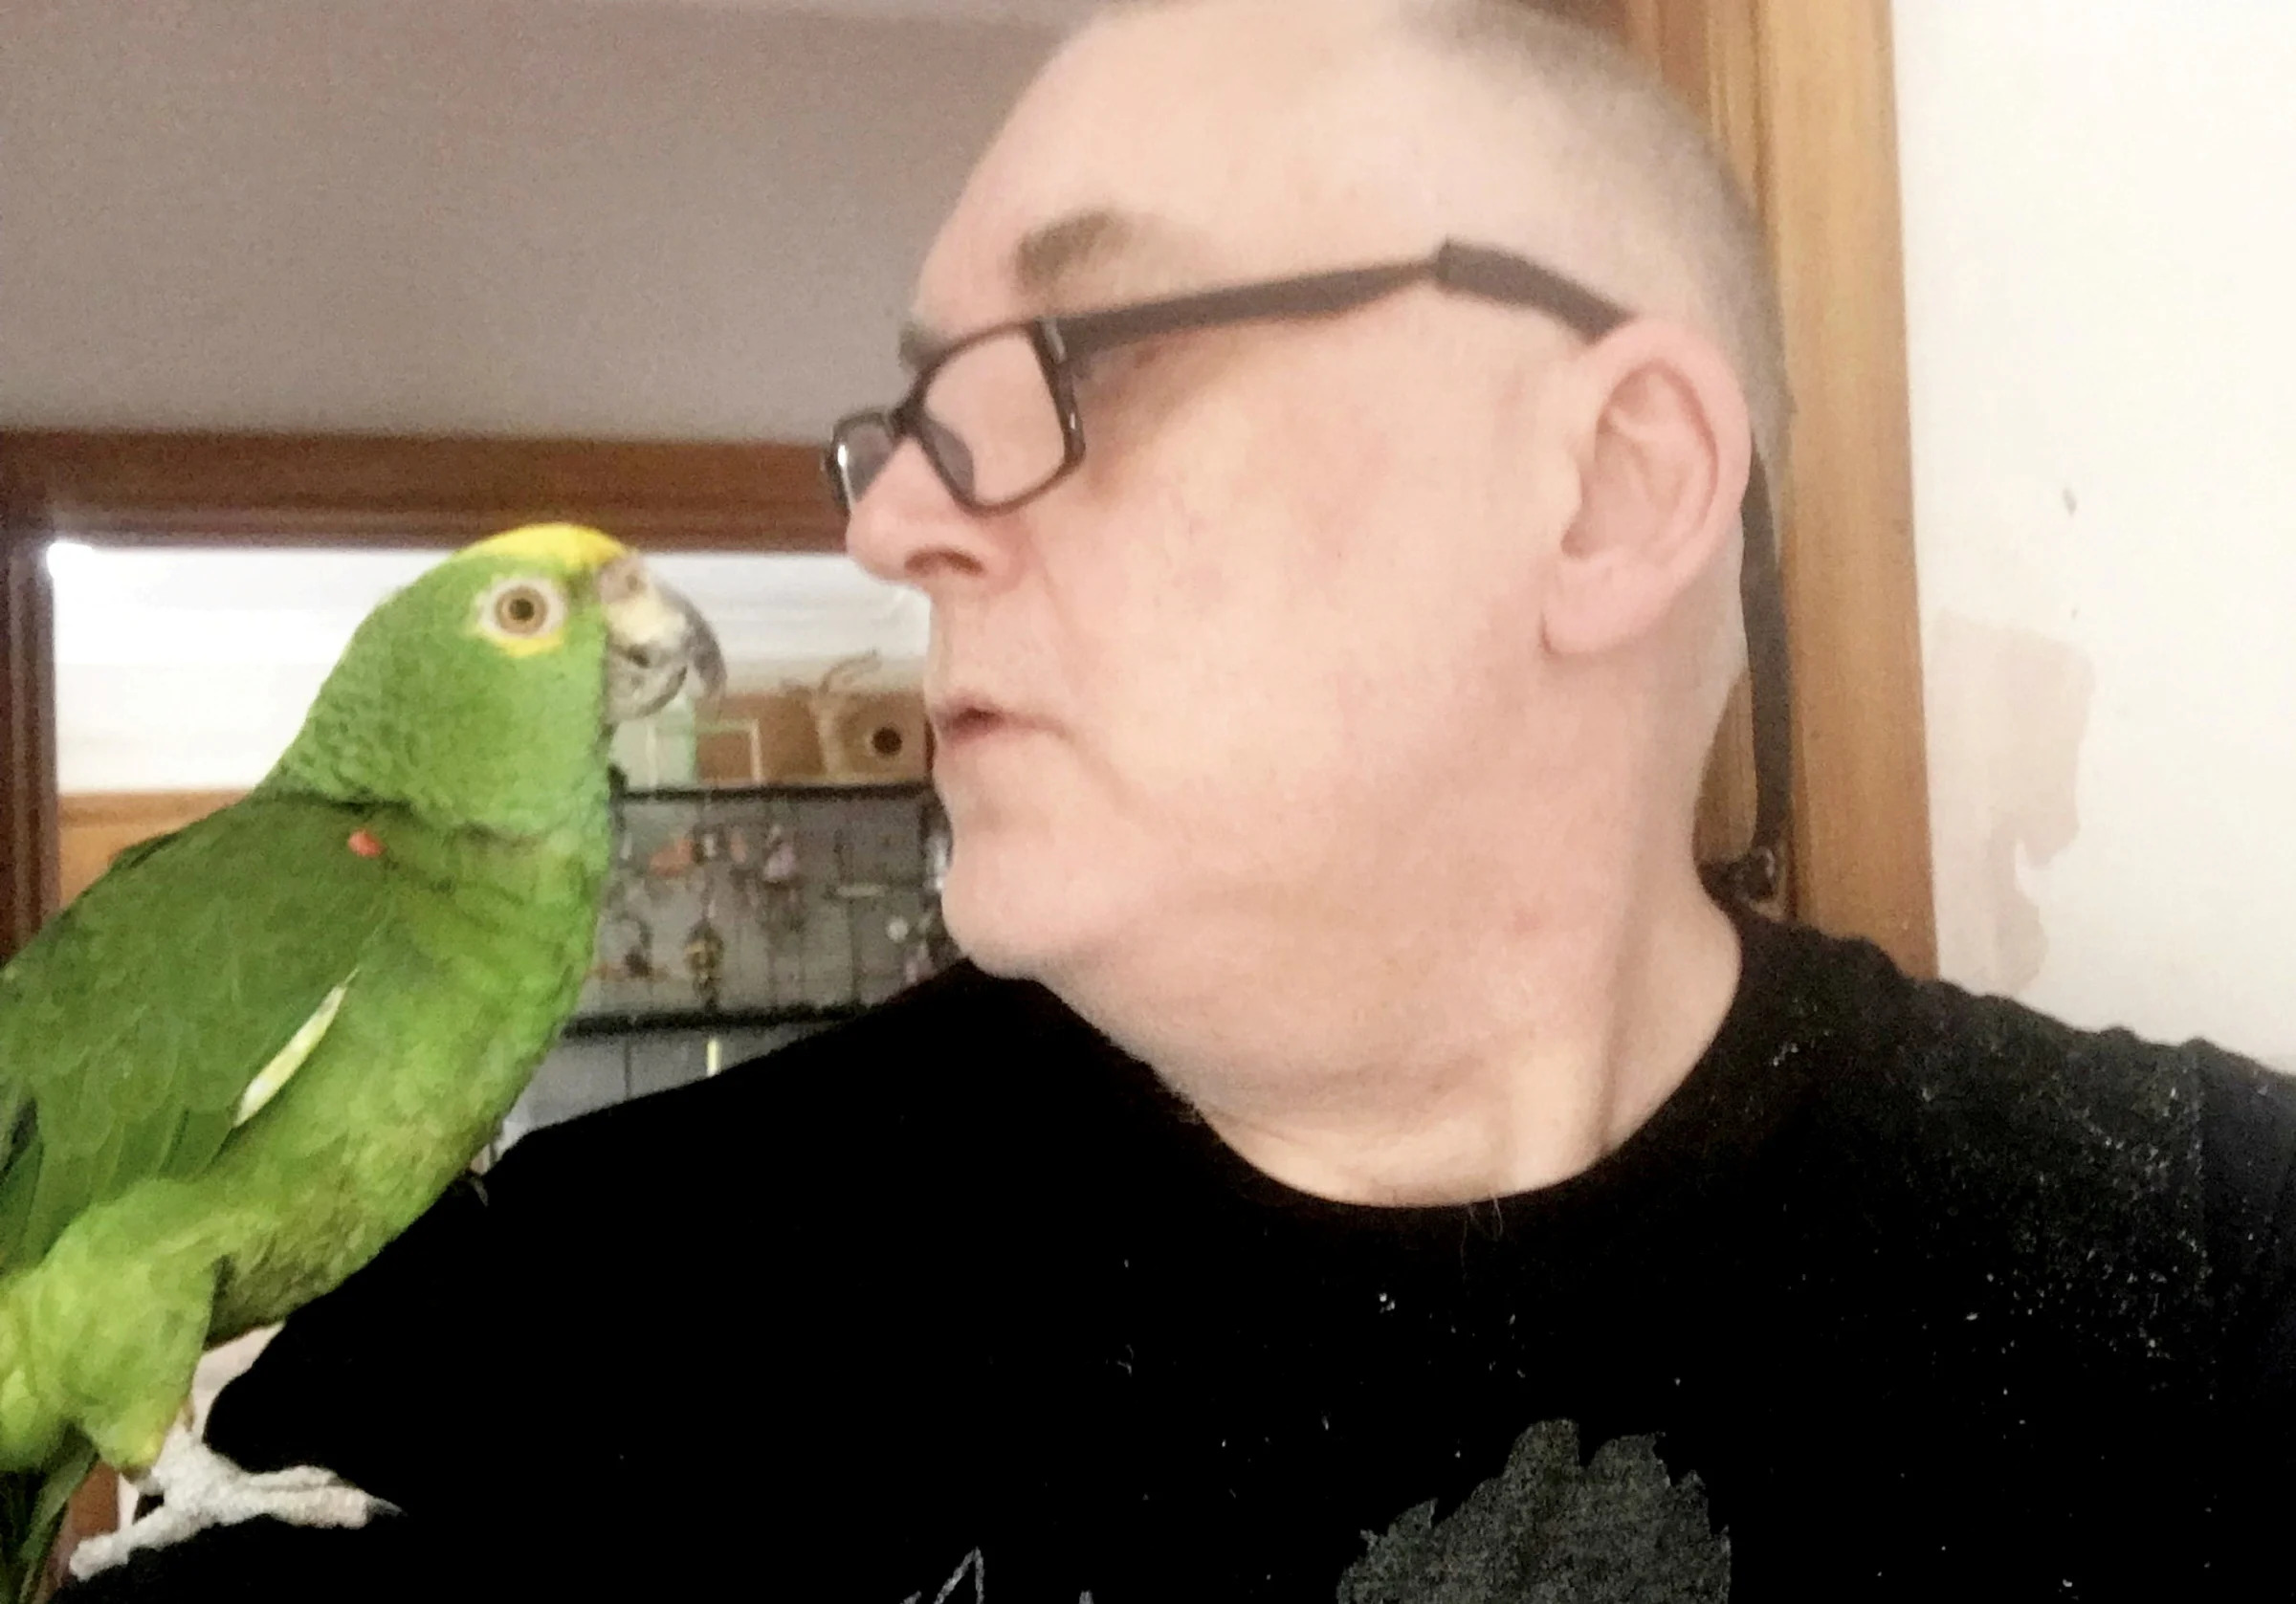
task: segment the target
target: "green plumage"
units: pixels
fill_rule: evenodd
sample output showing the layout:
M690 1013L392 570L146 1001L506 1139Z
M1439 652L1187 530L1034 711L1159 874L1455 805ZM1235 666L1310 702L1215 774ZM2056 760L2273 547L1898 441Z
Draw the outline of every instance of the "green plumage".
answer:
M248 799L121 859L0 974L0 1572L19 1597L34 1586L64 1499L95 1454L130 1471L152 1462L207 1346L273 1321L341 1282L416 1218L490 1138L574 1004L589 956L610 843L606 758L609 630L599 573L625 554L594 533L557 527L487 541L433 570L363 624L286 757ZM561 604L553 628L528 633L519 596ZM319 1031L305 1057L281 1052Z

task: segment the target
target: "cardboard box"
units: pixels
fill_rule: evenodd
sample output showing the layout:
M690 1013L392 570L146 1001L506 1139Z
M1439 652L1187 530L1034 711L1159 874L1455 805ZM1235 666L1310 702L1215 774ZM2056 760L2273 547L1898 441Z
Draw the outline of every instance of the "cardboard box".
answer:
M822 779L826 770L809 691L728 694L702 714L696 727L695 771L700 783L726 785L768 784Z

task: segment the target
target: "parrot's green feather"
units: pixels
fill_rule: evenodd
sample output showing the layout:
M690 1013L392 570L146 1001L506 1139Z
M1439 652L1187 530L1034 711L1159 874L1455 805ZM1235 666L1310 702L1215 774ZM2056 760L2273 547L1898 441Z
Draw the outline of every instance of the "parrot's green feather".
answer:
M606 740L608 621L598 574L625 554L596 533L552 526L479 544L430 572L364 623L286 755L253 794L204 821L129 851L0 972L0 1593L30 1595L66 1498L96 1453L131 1472L153 1462L205 1346L277 1319L340 1283L425 1210L495 1131L574 1004L590 956L609 846Z
M93 1204L152 1176L194 1176L213 1159L251 1084L352 970L386 912L387 869L343 845L367 815L318 800L252 798L169 837L163 847L117 866L61 914L53 931L0 975L0 1076L26 1098L38 1148L0 1160L0 1271L39 1259L63 1226ZM246 870L268 862L294 871L253 878ZM29 1162L37 1174L16 1184L15 1169Z

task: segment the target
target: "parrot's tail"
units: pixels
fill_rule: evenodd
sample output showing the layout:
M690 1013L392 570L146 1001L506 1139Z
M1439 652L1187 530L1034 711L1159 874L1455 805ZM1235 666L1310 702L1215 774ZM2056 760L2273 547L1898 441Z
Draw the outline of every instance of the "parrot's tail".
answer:
M96 1452L77 1433L46 1467L0 1474L0 1604L31 1604L45 1594L50 1557L72 1498L96 1463Z

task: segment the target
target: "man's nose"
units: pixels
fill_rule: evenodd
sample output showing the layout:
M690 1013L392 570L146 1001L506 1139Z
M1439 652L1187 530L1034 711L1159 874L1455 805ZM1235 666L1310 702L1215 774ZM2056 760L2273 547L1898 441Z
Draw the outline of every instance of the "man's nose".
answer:
M965 513L933 471L920 447L913 440L903 442L851 511L845 537L849 555L878 579L931 590L938 583L989 574L999 561L1000 549L985 521Z

